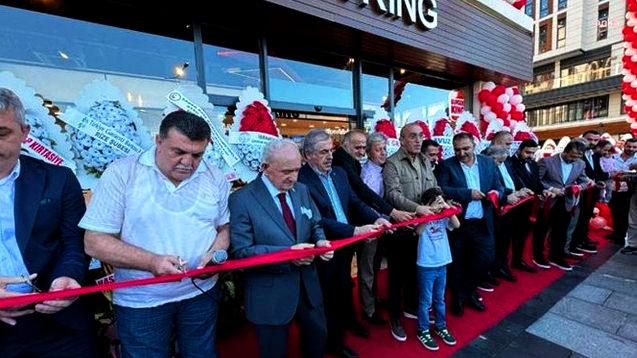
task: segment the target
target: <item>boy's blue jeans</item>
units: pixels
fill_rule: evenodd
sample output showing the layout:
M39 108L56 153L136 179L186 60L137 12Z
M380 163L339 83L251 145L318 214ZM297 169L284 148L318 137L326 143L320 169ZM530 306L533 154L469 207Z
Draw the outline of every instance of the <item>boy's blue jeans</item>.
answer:
M445 309L445 303L444 298L446 283L446 266L434 267L423 267L417 266L417 278L419 289L418 320L418 330L426 331L429 330L429 309L433 306L433 312L435 320L435 328L440 330L446 328Z

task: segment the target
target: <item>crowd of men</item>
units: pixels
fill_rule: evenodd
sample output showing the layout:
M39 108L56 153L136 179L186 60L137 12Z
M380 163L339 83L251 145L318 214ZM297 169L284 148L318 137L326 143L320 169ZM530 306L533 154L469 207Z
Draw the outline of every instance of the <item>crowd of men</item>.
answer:
M112 163L100 178L87 210L79 183L70 170L21 155L21 144L29 132L22 103L10 90L0 90L0 298L86 286L89 256L115 267L115 281L162 276L208 265L216 254L227 250L232 258L242 258L284 250L331 246L331 242L374 231L384 231L383 236L317 256L244 270L246 317L255 325L262 357L286 357L289 325L295 319L299 324L303 356L321 357L328 353L348 358L359 356L344 340L346 331L368 338L367 324L384 325L397 341L406 341L411 333L404 330L403 319L417 319L418 295L416 278L418 237L413 228L386 230L390 225L434 212L420 200L424 192L435 187L462 209L459 228L449 233L452 261L449 267L450 312L461 317L466 307L489 312L479 293L493 291L501 280L516 282L515 269L532 273L552 267L565 270L586 253L595 253L597 243L588 237L588 224L597 201L611 201L615 230L612 238L624 246L623 253L637 252L637 200L628 171L637 168L637 139L628 140L620 154L609 160L610 146L593 130L570 142L563 152L537 162L533 159L539 143L527 139L510 155L513 138L509 132L498 132L483 155L476 152L474 137L464 132L453 137L454 156L441 161L439 143L424 139L420 125L407 123L400 131L400 150L388 157L384 134L349 131L336 151L331 136L321 129L308 132L301 147L284 138L265 145L259 177L234 193L221 172L201 159L212 136L205 120L186 112L173 112L163 119L153 148ZM219 294L216 275L177 282L127 288L112 293L123 357L170 357L174 341L181 357L214 357ZM82 297L0 310L0 357L96 357L93 315ZM388 267L388 293L378 292L377 277L384 257ZM353 303L352 257L356 256L360 305ZM525 240L532 236L532 263L524 260ZM379 298L387 296L388 317L380 313ZM501 215L501 207L518 203L530 196L534 197Z

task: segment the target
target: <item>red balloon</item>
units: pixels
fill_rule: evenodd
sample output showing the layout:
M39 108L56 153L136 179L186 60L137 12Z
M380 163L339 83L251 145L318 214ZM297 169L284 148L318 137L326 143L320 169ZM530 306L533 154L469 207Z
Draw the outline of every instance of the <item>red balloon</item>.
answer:
M497 102L491 106L491 107L492 112L496 113L496 114L500 119L501 117L500 115L503 111L503 104L498 102Z
M492 94L493 94L497 97L496 98L502 94L504 94L506 90L506 87L502 85L498 85L493 89Z
M629 11L633 12L637 11L637 3L633 2L629 2L627 7Z
M520 121L524 119L524 114L523 112L515 111L511 111L510 113L511 119L516 121Z
M483 103L487 102L491 93L489 90L483 89L478 93L478 97L479 101Z
M492 93L491 93L488 98L487 101L487 105L488 103L489 107L493 108L494 105L498 103L497 100L497 96Z
M519 91L518 87L514 87L512 88L514 95L520 94L520 89Z
M607 224L607 223L606 219L600 216L597 216L590 220L590 226L595 229L598 230L604 228Z

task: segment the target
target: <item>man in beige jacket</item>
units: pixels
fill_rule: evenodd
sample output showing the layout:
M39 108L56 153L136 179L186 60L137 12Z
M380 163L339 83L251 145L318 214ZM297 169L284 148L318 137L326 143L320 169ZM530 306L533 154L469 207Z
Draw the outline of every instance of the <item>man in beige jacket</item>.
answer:
M421 148L423 140L423 132L420 126L413 122L404 126L400 133L400 139L401 147L397 152L388 158L383 171L385 198L390 205L399 210L414 212L418 215L424 215L431 212L427 206L421 204L421 196L424 191L438 185L430 163L421 152ZM417 307L416 258L418 241L414 231L405 229L397 231L387 242L387 247L390 321L391 331L395 339L402 341L406 341L406 334L401 322L401 304L404 296L405 303L403 313L407 318L417 319L416 311Z

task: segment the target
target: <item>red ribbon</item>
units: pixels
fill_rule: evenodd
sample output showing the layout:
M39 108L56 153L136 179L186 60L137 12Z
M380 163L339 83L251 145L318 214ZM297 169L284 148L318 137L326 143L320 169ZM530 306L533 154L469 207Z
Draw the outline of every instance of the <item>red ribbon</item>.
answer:
M486 199L492 203L496 210L498 210L500 206L499 205L499 193L493 189L486 194Z
M504 215L511 210L523 204L532 200L537 200L536 196L534 195L529 195L511 204L506 205L501 208L499 214L500 216Z
M290 261L323 254L329 251L336 250L359 241L379 236L385 231L437 220L461 213L461 208L453 207L438 214L427 215L391 225L388 229L376 231L344 239L331 241L331 247L324 247L299 250L288 249L276 252L241 259L229 260L222 264L191 270L184 273L111 283L57 291L24 295L0 299L0 309L10 307L22 306L40 302L80 296L93 293L139 286L179 281L183 279L225 271Z

